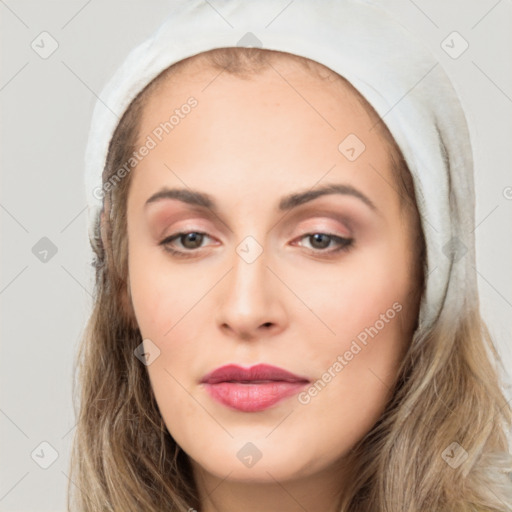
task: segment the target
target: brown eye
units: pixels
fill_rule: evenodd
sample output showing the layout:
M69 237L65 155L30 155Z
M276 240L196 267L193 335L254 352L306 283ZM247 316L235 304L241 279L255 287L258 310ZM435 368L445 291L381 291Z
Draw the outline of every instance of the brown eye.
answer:
M181 232L170 236L161 241L159 245L163 246L165 250L177 256L188 257L194 256L198 249L200 249L205 238L210 238L206 233L198 232L192 231L194 232ZM177 249L175 243L179 242Z
M329 246L330 243L332 238L330 236L323 233L314 233L316 234L309 235L309 237L312 242L311 244L313 248L320 249L324 249Z
M200 247L204 237L203 233L195 232L191 232L187 233L181 234L178 237L184 247L188 249L195 249Z
M336 253L340 251L348 250L354 244L354 239L341 237L333 234L319 232L315 233L309 233L300 237L300 240L305 239L310 240L309 244L312 252L329 254ZM330 250L324 250L331 245L331 243L336 247Z

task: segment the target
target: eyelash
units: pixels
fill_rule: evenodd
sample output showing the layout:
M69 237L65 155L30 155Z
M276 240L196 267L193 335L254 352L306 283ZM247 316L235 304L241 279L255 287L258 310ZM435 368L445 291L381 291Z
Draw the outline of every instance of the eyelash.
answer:
M353 248L354 244L354 238L349 238L341 237L331 233L326 233L319 231L317 232L307 233L298 238L300 239L311 237L316 234L326 235L339 244L338 248L330 251L319 249L308 249L308 252L317 255L323 253L325 253L325 257L330 257L343 252L347 252ZM187 234L193 233L201 235L205 235L209 238L206 233L198 231L188 231L186 232L181 232L171 235L160 242L159 245L162 245L164 250L179 258L191 258L196 256L196 253L200 248L185 251L181 251L171 248L170 243L176 239L178 239Z

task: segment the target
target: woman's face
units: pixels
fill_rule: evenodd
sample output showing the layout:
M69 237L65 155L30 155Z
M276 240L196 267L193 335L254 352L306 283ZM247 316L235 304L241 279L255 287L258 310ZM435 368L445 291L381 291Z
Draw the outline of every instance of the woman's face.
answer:
M282 481L329 472L376 423L389 398L399 364L414 328L418 309L408 298L414 287L412 239L407 216L402 216L387 147L374 122L346 84L318 79L297 65L283 60L247 80L209 69L186 68L164 82L144 108L137 147L148 147L133 173L128 200L129 282L135 316L149 354L147 369L159 408L169 432L202 473L242 481ZM218 368L229 364L246 368L261 364L282 368L297 378L288 380L276 373L229 374L207 384L202 379ZM331 193L319 193L332 186ZM198 199L207 195L210 203Z

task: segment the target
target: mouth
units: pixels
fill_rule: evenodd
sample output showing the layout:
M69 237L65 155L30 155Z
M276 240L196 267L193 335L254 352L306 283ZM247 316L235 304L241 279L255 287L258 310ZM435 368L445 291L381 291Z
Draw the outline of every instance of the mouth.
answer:
M261 364L249 368L245 368L235 365L228 365L221 367L206 375L201 381L212 398L227 407L244 412L254 412L263 411L286 398L296 394L311 382L305 377L299 376L278 367Z
M204 376L200 383L217 384L222 382L255 383L265 383L278 381L281 382L310 382L306 377L296 375L286 370L275 366L264 364L260 364L247 368L242 367L234 364L230 364L218 368L212 372Z

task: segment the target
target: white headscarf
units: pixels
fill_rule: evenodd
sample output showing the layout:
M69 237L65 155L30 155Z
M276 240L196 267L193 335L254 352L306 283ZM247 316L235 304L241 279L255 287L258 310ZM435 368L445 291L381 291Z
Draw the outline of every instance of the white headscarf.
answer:
M133 50L105 87L95 107L86 154L85 186L89 210L89 234L92 240L103 204L102 176L109 143L121 117L137 94L153 79L175 62L214 48L240 46L253 46L296 54L321 63L347 79L371 104L386 124L401 150L412 174L427 250L426 290L420 307L419 320L421 329L430 328L442 310L456 318L477 295L474 255L474 196L472 155L467 125L460 102L449 79L436 59L400 24L369 0L294 0L281 12L274 0L224 0L218 8L203 0L174 0L167 19L154 35Z

